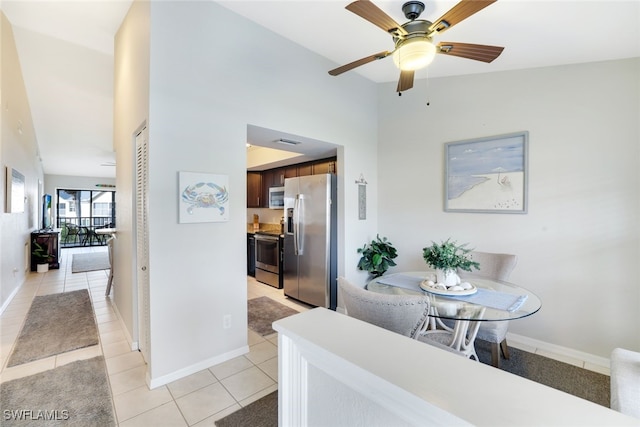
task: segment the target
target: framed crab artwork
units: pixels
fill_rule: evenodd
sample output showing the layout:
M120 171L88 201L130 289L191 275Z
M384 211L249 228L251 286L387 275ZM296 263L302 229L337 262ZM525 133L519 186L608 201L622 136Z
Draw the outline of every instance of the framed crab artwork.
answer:
M229 208L228 175L224 175L190 172L179 172L178 180L179 182L179 223L223 222L229 220Z

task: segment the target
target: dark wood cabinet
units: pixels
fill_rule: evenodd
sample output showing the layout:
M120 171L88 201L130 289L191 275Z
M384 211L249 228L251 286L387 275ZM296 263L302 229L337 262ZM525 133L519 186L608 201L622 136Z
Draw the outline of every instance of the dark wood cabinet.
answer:
M300 164L297 169L298 171L298 176L305 176L312 175L313 173L312 167L312 163L310 162L308 163Z
M247 172L247 208L257 208L262 207L261 203L264 202L263 196L262 181L262 174L259 172Z
M298 173L298 169L297 165L291 165L293 166L288 166L284 168L283 178L282 183L283 186L284 184L284 179L289 178L291 178L299 176Z
M255 277L255 238L254 234L247 233L247 274L250 276Z
M269 208L269 189L272 187L279 187L284 186L284 179L289 178L319 174L331 173L335 174L337 171L336 163L337 158L333 157L325 159L317 160L284 167L271 169L260 172L247 172L247 208Z
M30 265L31 271L37 271L37 265L41 260L33 254L37 248L41 248L43 253L49 254L49 269L59 269L59 264L60 248L59 243L60 231L39 231L31 233L31 261Z
M262 198L263 202L261 203L261 207L265 208L269 208L269 189L275 186L279 186L277 179L276 170L267 170L262 172Z
M326 159L314 162L313 167L313 174L324 174L328 173L335 174L336 172L336 162L334 158Z

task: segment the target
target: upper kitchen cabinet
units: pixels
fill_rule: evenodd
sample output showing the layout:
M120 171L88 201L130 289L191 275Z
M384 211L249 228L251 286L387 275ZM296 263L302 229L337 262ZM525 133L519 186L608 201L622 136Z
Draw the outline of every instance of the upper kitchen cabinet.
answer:
M297 165L297 176L305 176L312 175L313 173L313 169L312 162L307 162L309 163L305 163Z
M292 165L283 168L284 170L282 176L282 185L284 185L284 179L297 177L299 176L298 171L298 166L296 165Z
M262 207L262 205L265 201L263 197L262 180L262 174L259 172L247 172L247 208L257 208Z
M272 187L282 187L286 178L290 178L309 175L330 173L335 174L337 171L337 157L329 158L292 165L265 170L261 172L247 172L247 208L269 208L269 189Z
M328 173L335 174L336 172L336 158L328 158L330 159L325 159L314 162L312 170L314 175L319 174L324 174Z

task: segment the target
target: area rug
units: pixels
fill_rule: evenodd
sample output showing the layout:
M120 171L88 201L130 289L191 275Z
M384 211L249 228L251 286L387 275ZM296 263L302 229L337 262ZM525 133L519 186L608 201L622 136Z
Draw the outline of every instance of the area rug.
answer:
M76 361L41 373L5 382L0 385L0 406L2 410L2 426L62 426L66 427L105 426L115 426L115 419L104 359L101 355L92 359Z
M243 426L260 427L278 427L278 392L274 391L266 396L215 422L216 427L239 427Z
M590 401L610 408L610 377L605 375L529 352L509 347L510 359L500 359L500 369ZM476 351L481 362L491 365L491 357L490 344L480 340L475 341Z
M271 326L273 322L298 313L299 312L278 302L266 296L260 297L248 300L248 327L262 336L269 335L275 333Z
M109 269L110 267L108 256L108 252L99 252L85 253L73 254L72 263L72 273L92 271Z
M75 291L41 296L36 296L32 303L12 354L9 360L8 367L14 366L58 354L98 344L98 333L88 291L84 289Z

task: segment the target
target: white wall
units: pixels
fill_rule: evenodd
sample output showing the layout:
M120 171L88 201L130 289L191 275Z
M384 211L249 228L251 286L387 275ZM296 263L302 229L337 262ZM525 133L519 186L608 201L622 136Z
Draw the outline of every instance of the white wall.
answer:
M421 249L434 241L450 237L482 251L515 253L520 258L510 280L531 290L542 299L541 311L529 318L510 322L510 331L535 339L608 358L612 348L619 346L640 351L640 277L634 272L640 255L640 134L638 123L640 115L640 58L627 60L435 79L417 82L415 88L397 98L393 83L379 86L380 111L379 170L379 231L397 246L399 254L397 270L425 268ZM525 130L530 132L529 163L529 209L527 215L450 213L443 212L444 164L444 143Z
M113 294L116 305L130 340L135 348L138 337L138 326L136 314L137 298L137 289L135 285L135 240L134 217L135 213L134 196L134 171L135 135L142 125L148 124L149 110L149 86L150 2L142 1L134 1L115 37L114 58L114 146L116 153L116 214L117 236L114 247L114 287Z
M148 56L150 60L148 110L150 161L149 195L151 324L151 382L158 384L199 369L204 363L219 362L246 347L246 130L249 123L340 145L339 157L339 273L352 278L360 275L355 268L358 259L356 248L376 234L377 220L375 191L370 193L368 221L357 221L357 187L353 182L362 173L375 184L377 157L377 113L375 85L355 75L337 79L325 73L336 65L210 2L157 2L150 5L150 48ZM206 172L229 175L230 221L221 223L177 224L177 175L179 171ZM116 45L116 124L119 244L127 246L133 243L120 237L122 212L131 211L131 200L119 195L131 194L133 161L120 155L135 120L128 120L120 108L143 97L142 90L135 87L130 80L140 78L139 84L144 84L143 69L134 78L119 70L131 57L123 53L130 45L142 45L133 31L126 35L121 28ZM134 268L123 259L117 259L115 271L125 275ZM148 17L129 17L122 28L133 29ZM222 317L232 315L232 329L222 329ZM132 253L129 247L117 256L124 258ZM128 307L118 301L120 312Z
M0 107L1 134L0 139L0 186L1 190L0 209L0 311L2 311L25 278L25 256L24 245L30 241L29 232L38 227L40 216L43 172L41 163L37 157L38 149L31 115L11 25L2 12L0 12L1 49L0 68ZM6 213L6 167L12 167L25 176L25 192L26 196L25 211L21 213Z

